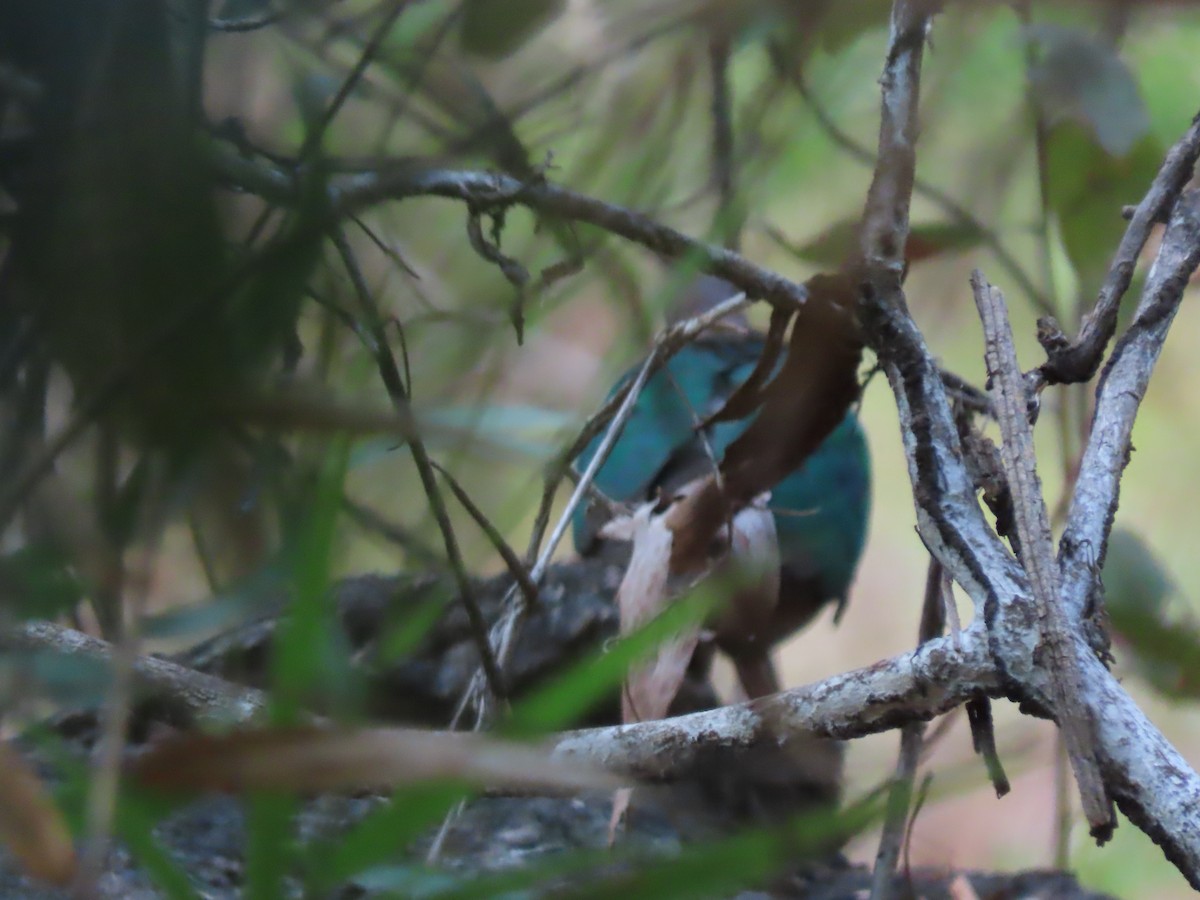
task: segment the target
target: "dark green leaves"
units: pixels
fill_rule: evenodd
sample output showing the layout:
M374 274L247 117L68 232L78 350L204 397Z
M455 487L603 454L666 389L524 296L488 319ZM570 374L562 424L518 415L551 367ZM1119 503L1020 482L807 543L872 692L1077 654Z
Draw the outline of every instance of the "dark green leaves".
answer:
M1046 176L1049 206L1058 223L1064 248L1078 276L1082 293L1089 296L1098 288L1126 225L1120 215L1123 206L1139 202L1162 161L1163 151L1149 131L1149 116L1132 73L1111 47L1081 31L1042 24L1026 32L1040 54L1029 72L1032 95L1048 128L1046 148Z
M1113 157L1126 157L1149 129L1149 117L1132 73L1112 48L1083 31L1044 24L1028 28L1027 36L1042 53L1030 70L1029 75L1035 98L1050 126L1069 120L1082 125L1090 131L1100 148Z
M1174 579L1139 534L1125 529L1114 529L1109 542L1103 573L1106 607L1119 650L1142 676L1157 690L1168 697L1194 700L1200 697L1200 626L1167 608L1176 589Z
M565 9L565 0L467 0L462 7L460 30L461 46L470 53L489 58L500 58L515 52Z

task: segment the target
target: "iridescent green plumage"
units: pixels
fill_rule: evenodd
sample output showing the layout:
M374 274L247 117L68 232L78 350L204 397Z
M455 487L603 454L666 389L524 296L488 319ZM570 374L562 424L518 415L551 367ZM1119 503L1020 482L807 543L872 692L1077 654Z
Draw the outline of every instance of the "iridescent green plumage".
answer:
M764 347L764 337L751 331L716 331L683 349L646 383L621 437L595 479L596 486L609 497L622 501L644 501L669 492L712 470L713 463L746 428L749 420L719 423L704 430L708 448L697 434L696 424L721 407L730 394L750 375ZM844 603L864 546L870 503L870 467L866 441L855 413L850 413L799 469L773 488L769 505L774 514L782 561L780 601L765 643L768 647L807 623L827 603ZM574 523L576 548L585 555L597 552L602 543L596 534L601 520L596 511L577 513ZM598 438L582 453L577 464L581 470L593 456L599 444ZM634 369L623 378L617 388L635 375ZM725 647L736 656L739 648Z

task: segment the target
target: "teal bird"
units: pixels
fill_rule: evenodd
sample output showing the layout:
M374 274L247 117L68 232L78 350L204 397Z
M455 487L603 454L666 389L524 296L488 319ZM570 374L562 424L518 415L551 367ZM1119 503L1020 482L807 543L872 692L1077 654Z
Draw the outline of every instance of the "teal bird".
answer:
M749 696L774 692L779 686L768 656L771 647L810 622L827 603L835 603L840 616L864 546L870 503L870 463L865 439L855 412L850 413L800 468L773 488L769 505L774 515L781 559L779 602L763 635L718 638L718 646L732 657ZM691 480L711 472L713 463L746 428L750 420L717 423L704 429L711 457L695 425L722 407L729 395L749 377L766 344L763 336L746 328L715 329L677 353L645 386L617 444L595 478L595 486L611 499L624 502L643 502L673 492ZM603 553L610 543L597 535L605 515L594 507L577 512L573 523L576 549L584 556ZM680 308L690 316L733 295L733 287L721 280L705 275L690 287ZM601 442L597 437L581 454L576 465L583 470ZM614 391L636 375L636 367L623 377Z

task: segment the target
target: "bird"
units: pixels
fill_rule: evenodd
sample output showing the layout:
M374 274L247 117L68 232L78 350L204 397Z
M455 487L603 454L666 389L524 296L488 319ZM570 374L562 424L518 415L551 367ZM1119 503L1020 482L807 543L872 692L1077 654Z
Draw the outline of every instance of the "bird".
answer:
M781 559L778 602L761 633L716 634L716 645L734 661L743 689L750 698L777 692L781 686L769 655L773 647L811 622L829 604L835 604L835 622L841 615L865 544L871 501L871 468L866 438L855 410L851 410L805 462L772 489L768 506L774 518ZM752 373L766 345L765 336L749 328L745 320L712 329L679 351L646 382L621 435L593 482L608 499L633 505L669 496L692 480L712 472L728 446L744 432L751 419L703 424ZM582 556L611 555L620 560L621 549L598 533L611 512L594 504L576 511L572 524L575 548ZM733 285L715 276L701 275L686 288L668 319L673 321L703 312L739 292ZM581 452L575 464L581 472L594 457L602 438L598 435ZM632 379L640 367L634 367L619 380L610 395Z

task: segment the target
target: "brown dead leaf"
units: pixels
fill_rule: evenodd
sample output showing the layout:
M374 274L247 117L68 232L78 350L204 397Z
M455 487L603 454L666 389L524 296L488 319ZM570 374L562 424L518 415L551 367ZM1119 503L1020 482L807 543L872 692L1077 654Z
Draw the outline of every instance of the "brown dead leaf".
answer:
M774 371L783 348L784 334L793 314L789 311L779 307L773 308L763 351L751 374L726 400L723 406L702 423L702 428L718 422L736 420L750 415L763 403L762 390Z
M699 567L713 537L731 514L796 470L819 444L836 428L860 394L857 374L863 343L855 312L856 287L853 277L844 271L831 275L816 275L807 282L809 298L795 318L787 356L779 374L761 391L762 409L744 433L730 445L720 465L722 485L711 479L673 511L672 568L681 572ZM739 413L745 404L745 397L739 399Z
M809 455L838 426L860 393L857 371L861 360L863 341L855 313L855 285L850 276L842 273L816 276L808 281L809 298L795 319L786 360L777 377L763 391L763 405L756 419L728 449L720 465L728 494L742 502L769 489L800 466Z
M170 739L148 750L131 765L130 776L145 786L166 791L216 791L283 790L313 792L393 787L434 779L458 779L479 785L515 789L583 790L613 788L620 780L587 766L553 757L547 750L476 734L439 732L394 728L330 729L310 728L243 730L219 736L192 734Z
M632 802L633 792L632 788L620 788L614 793L607 838L607 843L610 848L614 846L626 814Z
M34 878L56 885L66 885L74 878L76 870L76 856L70 832L60 811L49 795L42 781L10 744L4 741L0 746L0 841L18 861L22 870Z
M672 581L670 568L672 535L667 516L655 512L659 504L645 503L631 515L612 520L601 532L601 536L633 541L632 554L617 594L621 634L629 634L663 611L680 591L671 591ZM650 661L630 670L622 695L622 721L626 723L652 720L664 717L683 680L700 635L700 628L691 628L661 644ZM680 496L686 496L700 481L683 487Z

